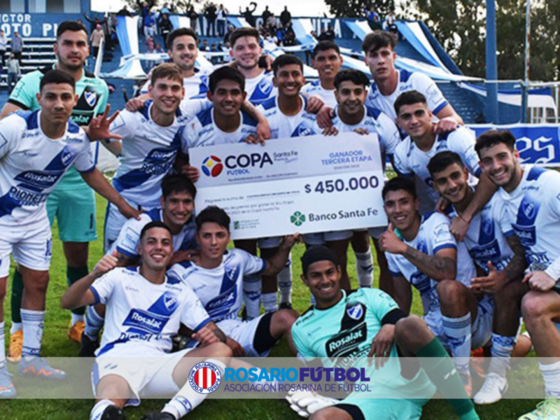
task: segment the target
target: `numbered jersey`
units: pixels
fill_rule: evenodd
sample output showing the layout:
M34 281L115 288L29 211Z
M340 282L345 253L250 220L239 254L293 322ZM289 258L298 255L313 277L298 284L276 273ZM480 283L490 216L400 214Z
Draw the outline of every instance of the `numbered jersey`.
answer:
M472 260L464 243L457 243L450 231L450 220L444 215L437 213L433 213L423 217L419 230L415 238L411 241L404 240L405 244L429 256L435 256L438 251L449 248L457 249L457 270L456 279L468 287L472 278L476 277L476 271ZM403 277L420 292L426 322L431 326L435 325L439 322L441 315L439 301L436 290L437 282L426 275L416 267L402 255L386 253L389 270L394 277Z
M307 359L320 358L325 367L358 368L365 368L374 392L377 387L388 388L396 395L404 398L432 388L423 371L410 382L400 375L400 365L396 345L393 344L387 363L381 369L375 369L375 365L367 366L367 358L373 340L382 328L382 320L389 313L399 307L388 294L376 289L363 288L347 295L342 290L342 299L335 305L327 309L309 308L292 326L292 337L299 354Z
M386 96L381 94L374 80L367 96L366 105L374 107L382 111L395 121L397 116L394 107L394 103L401 93L413 90L418 91L426 97L428 107L435 116L440 111L449 104L435 83L430 77L418 72L410 72L406 70L397 70L398 74L398 82L395 91L391 94Z
M256 106L277 95L277 88L274 87L272 79L274 74L263 71L259 76L249 79L245 79L245 91L247 94L247 100Z
M324 103L327 106L334 109L337 105L335 94L335 89L331 90L327 90L321 86L320 80L318 79L305 84L301 90L301 92L307 95L307 98L310 98L314 96L318 96Z
M388 116L376 108L370 107L364 107L365 112L363 118L358 124L352 125L346 124L339 118L338 105L335 109L335 117L333 120L333 126L340 132L351 132L357 129L362 129L378 135L382 155L393 155L397 146L401 140L397 126Z
M207 94L208 88L208 79L209 75L206 71L195 68L195 74L190 77L185 77L183 80L183 85L185 89L185 99L200 98ZM141 94L145 94L149 92L148 88L151 86L151 82L149 79L144 85L141 90Z
M527 164L524 168L523 176L519 185L511 194L500 188L498 192L499 199L500 217L504 217L508 221L509 227L508 231L515 233L518 237L525 250L530 271L543 271L553 262L560 257L560 199L560 174L553 170L548 170Z
M69 121L64 135L58 139L50 139L41 130L41 111L20 111L6 117L0 121L0 225L26 225L43 219L48 224L45 208L45 203L49 195L72 165L80 172L89 172L95 169L90 149L90 142L84 131L75 122Z
M308 101L302 96L300 96L302 103L302 109L297 115L291 116L287 116L281 112L278 102L278 97L276 96L259 105L258 109L268 121L271 133L271 139L299 137L317 135L321 134L323 130L321 130L317 123L317 119L315 114L308 113L305 109Z
M475 263L488 274L488 268L487 263L490 261L497 270L501 271L506 267L513 255L513 252L507 242L505 232L509 232L511 229L506 217L503 217L498 195L494 195L481 211L475 215L472 219L465 237L464 242ZM457 212L454 208L449 215L451 218L457 216Z
M107 254L111 255L114 250L129 258L134 259L139 258L138 249L140 241L140 235L143 228L149 223L153 221L158 221L163 222L163 210L160 208L155 208L147 213L142 213L139 220L132 218L128 219L122 228L116 241L111 246ZM174 251L195 249L198 248L195 237L196 231L196 226L193 215L187 222L179 233L173 235L172 239Z
M112 349L126 343L135 343L169 353L172 347L172 337L178 333L181 323L194 331L198 330L211 321L196 295L186 284L175 277L167 275L163 284L153 284L139 273L140 267L130 267L128 268L115 268L95 281L90 289L95 297L95 302L107 305L104 330L100 347L97 353L98 357Z
M185 262L173 265L170 270L170 274L176 276L191 287L201 301L212 320L218 322L227 319L237 319L241 308L243 279L245 275L257 274L263 271L266 265L263 260L239 249L232 249L225 252L221 265L213 269L206 269L189 262Z
M214 121L214 108L213 107L201 112L191 121L187 125L182 134L181 146L184 153L188 155L188 149L194 147L213 146L211 145L238 143L243 142L248 136L257 132L257 121L252 118L244 111L240 111L240 115L241 123L235 132L226 133L219 128Z
M462 127L458 127L455 131L436 136L433 146L429 151L424 151L418 148L414 142L409 136L397 145L394 155L394 162L395 168L401 175L408 176L416 175L427 186L425 195L419 195L421 201L424 207L434 209L440 194L433 188L433 182L427 166L431 158L441 151L451 151L456 153L460 156L461 160L470 173L476 177L480 176L481 170L478 163L480 159L474 148L475 144L475 139L473 134L468 128Z

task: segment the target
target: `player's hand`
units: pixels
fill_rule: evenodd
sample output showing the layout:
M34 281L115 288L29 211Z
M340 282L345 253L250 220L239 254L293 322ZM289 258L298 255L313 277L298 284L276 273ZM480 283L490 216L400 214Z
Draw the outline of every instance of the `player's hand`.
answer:
M306 112L313 114L318 114L321 109L325 104L324 103L320 98L319 96L313 96L309 98L308 99L306 108Z
M556 281L545 272L543 271L534 271L527 274L523 280L523 282L528 282L530 289L536 291L540 292L545 293L549 291L556 285Z
M333 109L327 106L323 106L322 108L317 115L317 122L320 128L324 129L327 128L331 127L333 125L332 120L333 119L335 114Z
M230 338L231 337L226 337L226 343L233 353L233 356L238 357L243 357L245 356L245 352L243 347L236 341Z
M439 135L454 131L458 128L458 124L456 120L450 117L446 117L441 119L436 123L433 125L433 129L434 133Z
M252 135L247 136L244 141L249 144L261 144L263 147L265 144L265 140L262 138L254 134L250 134Z
M193 333L191 337L195 340L198 341L204 346L219 342L220 340L215 334L212 329L211 329L207 326L202 327L198 332L194 333Z
M404 242L399 239L395 233L393 228L392 223L390 223L386 232L385 232L379 237L378 241L380 248L383 252L388 252L394 254L404 254L406 250L407 246Z
M179 250L174 253L171 260L169 264L170 267L174 264L179 263L186 261L190 261L196 264L198 264L200 260L200 255L198 250Z
M384 366L387 361L391 351L394 341L394 333L395 325L387 324L382 327L374 338L372 342L370 351L368 355L368 365L371 366L371 358L375 355L375 368L378 369Z
M286 398L290 404L290 406L296 413L302 417L307 417L324 408L332 406L340 402L334 398L325 397L311 391L290 391Z
M266 66L265 70L268 72L272 71L272 65L274 61L274 58L269 54L263 54L262 57L264 57L264 62L266 65Z
M115 249L112 254L108 254L104 255L98 263L94 266L93 272L96 277L100 277L118 266L118 253Z
M471 224L461 217L456 216L451 220L450 231L458 242L463 242L470 225Z
M508 281L503 271L499 273L493 265L491 261L488 261L487 266L489 270L487 276L474 278L471 281L470 288L476 292L490 293L493 294L502 288Z
M257 129L257 133L256 133L258 141L262 144L264 144L265 140L266 140L270 139L271 135L270 127L267 120L263 117L258 122L256 129Z
M330 126L332 127L328 127L323 130L322 134L326 136L335 136L339 133L335 126Z
M301 243L302 241L302 235L298 233L290 235L288 235L284 236L283 239L282 244L281 244L284 249L290 249L297 243Z
M91 141L113 139L119 140L122 139L122 136L110 132L110 126L111 124L119 114L119 111L116 111L110 118L108 115L110 109L110 105L107 105L103 114L92 119L87 127L86 132L90 140Z
M141 109L144 105L145 104L145 100L138 97L129 100L125 105L125 109L130 112L136 112Z
M187 176L193 183L197 181L199 179L200 175L199 169L195 167L188 164L184 165L181 169L181 173Z
M137 220L140 220L140 216L143 212L136 209L131 206L127 203L125 201L124 205L118 208L119 212L128 219L133 218Z
M368 130L364 128L357 128L353 130L353 131L361 135L366 135L370 134Z
M441 195L437 201L435 209L437 212L445 215L446 214L445 212L448 207L449 207L450 203L451 202L442 196Z

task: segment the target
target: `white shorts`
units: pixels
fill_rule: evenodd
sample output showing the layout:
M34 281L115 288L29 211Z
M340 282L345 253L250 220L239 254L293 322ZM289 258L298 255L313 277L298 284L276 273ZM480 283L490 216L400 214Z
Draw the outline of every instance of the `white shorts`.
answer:
M388 226L381 226L383 227L369 228L368 231L369 234L372 238L377 239L387 230Z
M494 301L490 296L485 295L482 300L478 302L478 306L477 317L475 321L472 325L471 349L475 350L484 346L491 340L492 334L494 307ZM444 347L448 348L447 339L444 333L441 313L437 316L432 316L436 313L431 313L424 317L424 318L430 329L438 338Z
M304 243L311 246L320 245L324 244L326 242L331 242L341 240L348 240L352 238L353 234L353 230L343 230L341 231L331 231L327 232L317 233L304 234L303 237Z
M27 268L39 271L48 271L50 266L51 256L52 238L51 229L47 216L42 219L29 225L21 226L16 226L0 225L0 279L9 276L10 262L10 255L12 255L15 262Z
M267 249L279 247L283 239L282 235L277 237L270 237L258 239L258 247L261 249Z
M135 397L127 401L126 406L136 406L140 404L140 398L155 398L168 396L170 397L177 393L180 389L173 379L173 371L185 355L194 349L185 349L175 353L165 353L158 350L144 347L139 349L138 343L117 346L96 359L92 372L92 383L94 395L96 395L96 389L99 382L103 377L110 375L116 375L125 379Z
M262 319L266 314L264 314L250 321L244 321L239 318L221 321L216 324L224 333L227 336L238 342L243 348L247 357L265 357L269 354L271 349L265 351L259 354L255 349L253 345L258 326Z

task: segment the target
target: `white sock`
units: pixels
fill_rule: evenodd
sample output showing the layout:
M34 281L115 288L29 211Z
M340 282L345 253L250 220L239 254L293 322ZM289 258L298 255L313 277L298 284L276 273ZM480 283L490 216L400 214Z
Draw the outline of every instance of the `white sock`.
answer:
M243 288L244 300L246 308L247 318L249 320L256 318L260 315L260 304L262 285L262 281L260 276L256 275L252 275L244 277L243 282Z
M539 362L539 367L542 373L545 385L546 396L560 399L560 361L550 364L543 364Z
M72 313L71 316L71 320L72 326L74 326L79 322L84 322L85 320L85 316Z
M503 336L493 333L492 336L491 360L489 368L489 373L494 373L499 375L500 377L505 378L507 370L509 367L510 360L516 341L516 337L511 337Z
M469 367L471 347L471 329L471 315L469 311L465 316L457 318L450 318L442 315L444 333L447 339L447 343L451 351L454 363L459 373L463 379L470 376Z
M355 252L356 262L356 269L359 285L361 287L367 287L371 288L373 284L373 259L371 249L368 249L368 251L363 253Z
M6 367L6 363L5 344L5 330L4 332L5 326L5 322L3 321L1 322L0 323L0 369L2 369Z
M10 334L13 334L17 332L17 331L21 331L23 328L23 324L21 323L12 322L11 328L10 330Z
M40 311L25 309L21 308L21 312L24 335L23 336L23 340L22 357L34 357L40 355L41 345L43 330L45 311Z
M290 256L285 266L278 275L278 286L280 293L280 303L291 303L292 287L292 276L291 267L292 263L291 258L291 252Z
M91 411L90 416L90 420L100 420L105 410L110 406L115 405L112 401L106 399L100 401L95 404Z
M87 313L85 330L84 332L90 339L94 340L98 340L100 331L104 324L104 318L99 315L96 310L94 306L88 306L86 311Z
M206 398L207 394L202 394L194 391L188 381L187 381L171 401L166 404L162 410L162 412L166 412L172 414L176 419L180 419L183 417L195 408ZM226 367L222 362L215 359L207 359L207 362L217 365L223 375Z
M278 311L277 297L277 293L275 292L271 292L273 293L264 293L261 295L261 299L264 309L266 313Z

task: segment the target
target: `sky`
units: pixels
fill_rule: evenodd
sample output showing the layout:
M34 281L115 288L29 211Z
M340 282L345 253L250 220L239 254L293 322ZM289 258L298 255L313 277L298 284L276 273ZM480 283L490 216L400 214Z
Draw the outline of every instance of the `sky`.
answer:
M323 12L328 14L328 8L323 0L282 0L278 1L270 0L260 0L256 1L258 5L255 15L259 17L267 4L270 10L278 16L286 5L292 16L323 16ZM92 10L97 11L117 11L121 9L125 2L121 0L91 0ZM250 0L223 0L225 7L233 14L238 14L240 6L244 9L249 5ZM159 0L158 4L162 5L165 0ZM223 3L219 0L215 0L218 4Z

